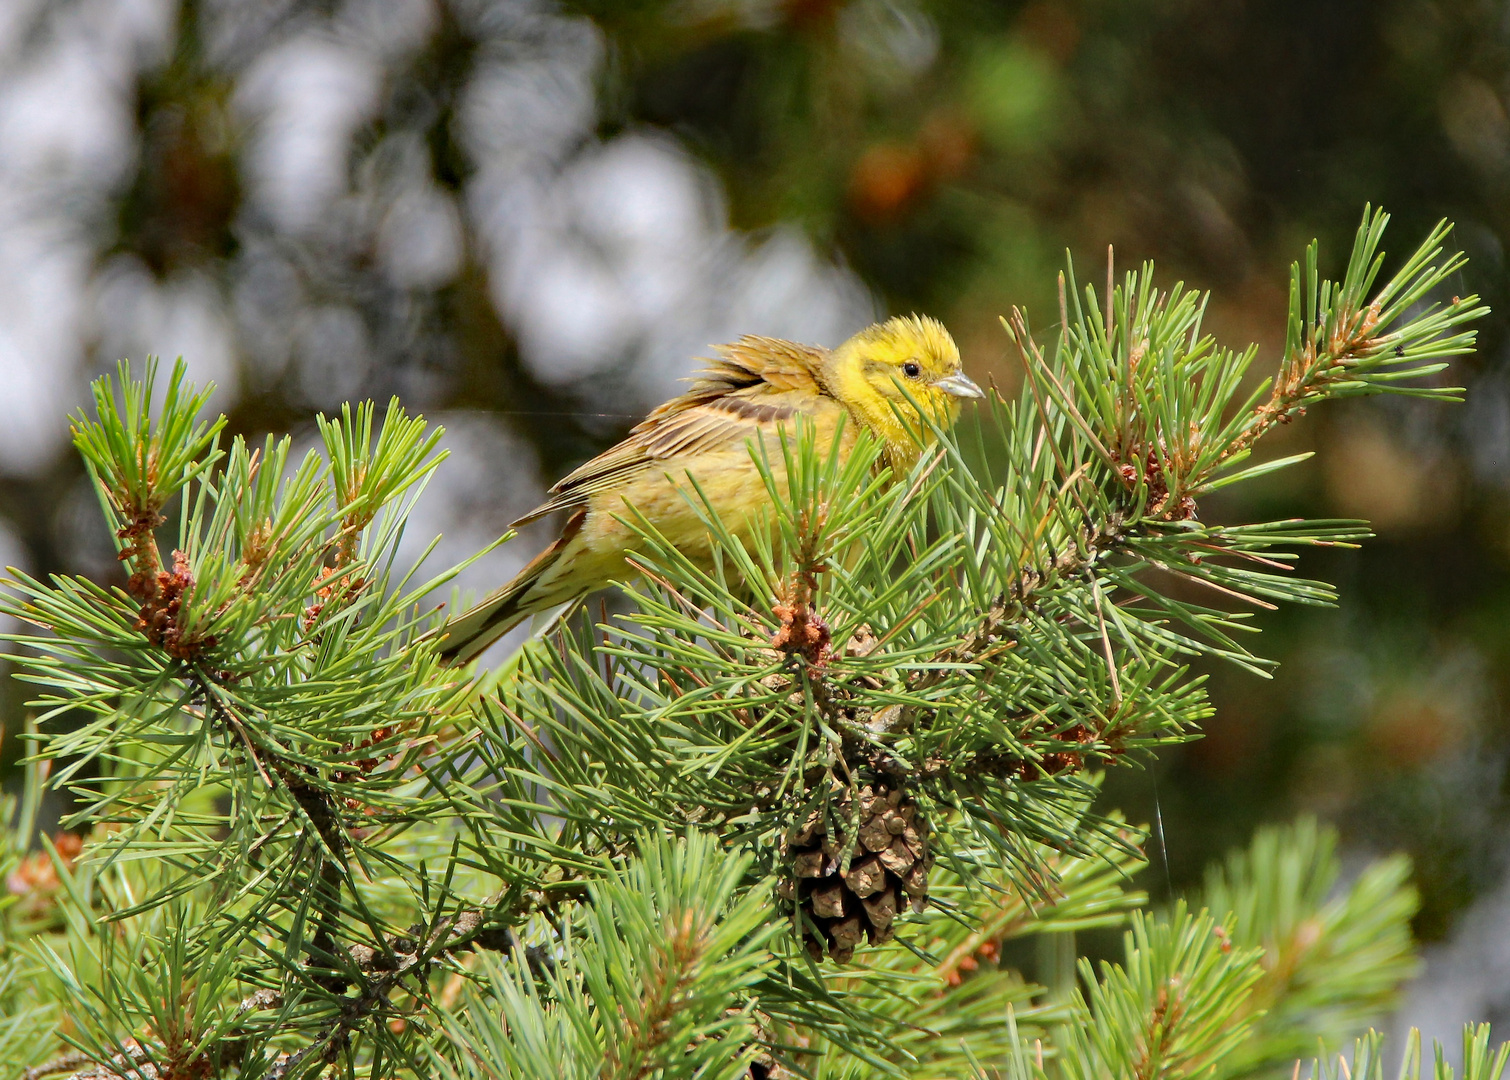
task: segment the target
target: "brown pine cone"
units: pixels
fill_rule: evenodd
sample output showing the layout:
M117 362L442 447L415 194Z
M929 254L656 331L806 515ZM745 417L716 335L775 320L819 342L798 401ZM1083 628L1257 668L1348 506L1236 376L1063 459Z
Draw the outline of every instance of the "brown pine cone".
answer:
M874 944L891 939L893 922L907 901L919 913L926 907L928 870L933 861L928 849L928 824L912 799L896 786L880 781L861 787L859 829L847 872L840 873L846 838L827 836L822 813L815 813L783 844L791 875L778 887L782 897L797 902L803 915L803 939L812 957L820 961L825 950L836 962L847 963L862 938ZM851 795L846 791L830 804L830 818L839 823L852 818Z

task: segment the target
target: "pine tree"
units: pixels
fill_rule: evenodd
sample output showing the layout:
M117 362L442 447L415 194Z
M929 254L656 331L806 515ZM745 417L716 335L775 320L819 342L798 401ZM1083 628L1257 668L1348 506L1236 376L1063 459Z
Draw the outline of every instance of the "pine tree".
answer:
M34 629L16 637L36 713L25 792L11 803L0 861L10 892L0 916L0 1064L31 1077L671 1077L1252 1076L1287 1073L1321 1041L1328 1054L1382 1012L1414 966L1408 865L1386 858L1339 891L1335 835L1311 821L1266 831L1212 872L1202 893L1155 912L1133 886L1147 834L1097 807L1101 775L1195 736L1210 707L1190 660L1209 655L1265 675L1270 665L1247 647L1250 608L1332 602L1332 589L1291 571L1300 548L1361 542L1367 526L1340 520L1217 525L1200 516L1208 494L1296 464L1303 456L1252 461L1262 436L1326 399L1384 392L1453 399L1433 378L1472 346L1478 298L1433 299L1463 256L1443 256L1444 224L1382 285L1384 214L1368 211L1340 283L1321 279L1315 244L1292 273L1287 341L1276 375L1254 384L1256 349L1228 350L1201 333L1205 295L1155 286L1150 265L1099 292L1062 277L1060 326L1043 342L1018 311L1003 323L1028 373L1016 400L995 396L964 436L940 430L910 474L892 476L869 440L843 459L798 428L782 446L785 483L765 459L772 529L743 543L701 504L717 555L712 568L692 563L627 508L640 542L628 618L568 621L533 639L500 671L475 679L436 664L434 596L455 573L420 583L394 554L414 500L442 458L441 434L393 403L320 419L321 449L293 462L290 440L227 441L177 364L159 401L154 368L103 379L72 429L119 545L125 584L16 574L5 610ZM1044 987L1025 981L1010 957L1031 936L1070 956L1076 931L1125 925L1125 956ZM68 796L61 834L29 850L44 788ZM1313 1066L1379 1074L1377 1041ZM1470 1076L1499 1077L1484 1031L1470 1034Z

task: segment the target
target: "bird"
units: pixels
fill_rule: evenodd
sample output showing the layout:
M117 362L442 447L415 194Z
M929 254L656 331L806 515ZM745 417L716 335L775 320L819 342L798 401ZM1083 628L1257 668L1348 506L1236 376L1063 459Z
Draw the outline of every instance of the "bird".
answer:
M831 350L768 337L750 336L714 348L717 355L692 380L689 390L656 408L621 441L564 477L549 490L550 499L511 524L512 529L562 511L567 515L559 537L505 585L435 631L443 664L465 664L527 617L561 607L623 576L637 537L623 519L639 514L689 558L708 560L713 543L692 501L705 499L732 535L747 535L762 518L771 497L751 451L763 443L779 483L782 455L774 438L804 418L812 424L818 447L831 447L836 437L847 454L862 429L878 437L894 476L903 473L920 455L929 427L921 422L920 407L946 425L958 419L960 399L984 397L980 387L962 372L958 347L942 323L928 316L897 316L866 328Z

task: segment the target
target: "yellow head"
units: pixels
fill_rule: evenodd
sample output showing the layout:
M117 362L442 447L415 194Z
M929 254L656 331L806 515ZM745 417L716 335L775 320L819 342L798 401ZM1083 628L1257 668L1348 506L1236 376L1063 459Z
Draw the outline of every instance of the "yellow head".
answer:
M927 438L929 430L919 415L919 408L927 411L937 423L950 425L958 418L960 398L983 398L981 389L962 373L958 347L944 326L934 318L916 316L896 317L863 330L831 352L824 363L823 378L827 388L864 426L885 441L893 466L915 461L921 449L917 437Z

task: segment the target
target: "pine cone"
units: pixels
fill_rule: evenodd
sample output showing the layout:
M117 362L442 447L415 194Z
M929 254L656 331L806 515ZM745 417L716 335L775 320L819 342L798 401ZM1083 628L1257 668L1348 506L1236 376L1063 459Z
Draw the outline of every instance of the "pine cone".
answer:
M825 948L834 961L847 963L863 937L873 945L891 939L893 922L907 900L917 912L923 911L927 900L927 872L933 861L928 849L928 824L913 801L898 787L879 782L861 787L859 829L847 873L840 873L846 838L827 836L822 813L815 813L784 845L791 876L778 887L784 899L796 900L803 915L803 939L814 960L821 960ZM851 798L847 791L831 803L829 817L838 823L851 818ZM823 937L814 936L814 926Z

